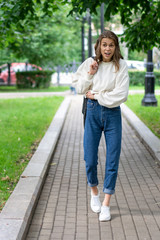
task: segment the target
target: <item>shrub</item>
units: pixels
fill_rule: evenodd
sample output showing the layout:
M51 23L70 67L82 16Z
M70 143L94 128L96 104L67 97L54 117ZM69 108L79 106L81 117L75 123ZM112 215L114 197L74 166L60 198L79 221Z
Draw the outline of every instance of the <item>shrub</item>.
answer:
M129 70L130 84L130 85L139 86L144 86L145 80L145 76L146 72L145 71ZM156 71L155 69L154 73L155 79L155 83L156 85L160 85L160 71Z
M47 71L41 70L43 71L37 70L39 71L31 71L17 72L16 75L17 80L16 82L16 86L19 88L46 88L50 86L51 76L53 73L53 71Z

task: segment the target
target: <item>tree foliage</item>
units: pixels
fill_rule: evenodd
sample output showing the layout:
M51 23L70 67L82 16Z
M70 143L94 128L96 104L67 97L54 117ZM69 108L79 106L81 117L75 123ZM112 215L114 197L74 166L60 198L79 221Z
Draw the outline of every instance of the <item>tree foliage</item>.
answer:
M69 17L67 19L68 12L73 15L84 14L89 7L91 14L97 14L97 7L100 7L103 1L105 4L105 17L106 21L110 21L111 17L113 19L118 12L121 18L121 22L124 27L124 33L121 37L122 40L126 42L130 50L146 51L154 46L160 47L160 0L75 0L0 0L0 48L6 53L10 52L13 56L24 59L42 65L51 65L53 61L56 63L68 62L74 56L76 60L80 55L80 23L75 22L75 18ZM72 7L68 8L70 4Z
M24 37L22 42L18 43L15 41L9 46L10 50L14 50L17 58L24 57L30 62L35 63L39 65L51 67L54 65L63 64L75 60L79 61L80 57L81 46L80 41L81 41L80 34L80 30L78 33L77 29L80 29L79 23L74 21L70 16L66 22L65 11L63 8L63 15L61 11L57 11L52 17L52 18L47 16L35 25L34 30L30 31L29 29L24 31L23 35Z
M0 0L0 35L4 37L0 39L0 46L8 45L9 43L14 41L15 37L19 34L19 39L21 39L21 33L27 28L34 29L35 23L37 21L39 21L47 15L48 16L52 16L53 12L54 12L59 9L59 6L63 5L63 0L57 1L59 0L10 0L4 1L6 0Z
M56 65L61 64L67 63L73 60L80 61L81 50L80 23L76 21L70 15L66 20L66 16L71 9L67 3L64 7L63 4L54 6L50 9L47 5L45 10L41 6L45 7L45 4L41 5L41 1L31 1L32 8L30 5L30 10L26 9L22 16L17 17L16 22L14 18L13 22L8 25L7 24L10 20L13 13L11 10L10 15L4 14L4 18L6 15L6 19L3 23L5 26L5 28L0 28L2 38L0 39L1 47L1 55L8 55L10 59L8 60L13 62L15 58L20 59L43 66L52 67ZM19 1L15 1L15 5L18 4ZM63 2L61 1L51 1L54 2ZM24 0L20 3L27 1Z
M122 40L123 41L127 42L127 46L132 50L136 50L141 51L142 49L146 51L154 46L160 47L160 0L87 0L89 1L81 0L71 0L72 5L72 9L70 14L77 12L81 14L89 8L91 13L97 14L97 7L101 5L104 1L105 5L105 18L108 22L110 18L118 13L120 13L121 18L121 22L125 28Z

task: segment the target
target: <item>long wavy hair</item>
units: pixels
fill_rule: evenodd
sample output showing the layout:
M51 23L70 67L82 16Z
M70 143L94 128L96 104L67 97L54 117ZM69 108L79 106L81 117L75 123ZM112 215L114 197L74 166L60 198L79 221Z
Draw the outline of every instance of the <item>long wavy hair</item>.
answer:
M95 60L99 63L103 61L103 60L101 52L101 42L103 38L109 38L113 40L115 44L115 50L114 55L113 55L111 60L112 60L115 65L116 71L120 70L119 69L119 61L121 57L123 60L123 56L121 54L119 45L118 36L117 38L116 34L109 30L105 30L99 37L96 42L95 47L95 55L96 53Z

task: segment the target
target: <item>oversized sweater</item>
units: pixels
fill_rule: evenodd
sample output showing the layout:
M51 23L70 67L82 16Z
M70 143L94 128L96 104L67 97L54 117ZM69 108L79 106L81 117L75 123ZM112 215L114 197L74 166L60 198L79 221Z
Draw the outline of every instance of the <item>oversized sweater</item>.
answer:
M73 76L72 85L75 87L78 94L84 94L89 90L90 90L95 94L94 97L99 103L101 105L110 108L116 107L127 100L129 86L129 82L128 69L126 62L122 59L120 59L120 67L118 71L117 72L115 66L112 61L110 62L101 62L98 67L98 71L93 75L89 75L89 71L90 67L94 60L92 58L88 58L80 65L77 71Z

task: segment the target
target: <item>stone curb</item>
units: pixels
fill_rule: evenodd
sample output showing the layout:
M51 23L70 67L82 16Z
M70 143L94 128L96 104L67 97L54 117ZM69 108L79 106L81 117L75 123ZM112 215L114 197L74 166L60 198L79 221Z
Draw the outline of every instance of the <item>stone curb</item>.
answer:
M145 144L153 156L159 161L160 161L160 141L158 137L154 135L151 131L136 115L124 104L122 104L121 107L122 113L125 118L126 118L129 123L135 130L139 136L140 140Z
M46 133L40 143L37 149L26 168L22 174L20 179L10 197L6 203L0 215L0 240L19 240L24 239L35 206L46 175L50 160L54 150L62 128L64 123L65 118L70 104L71 98L67 96L60 106L51 123Z

